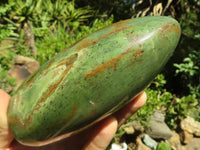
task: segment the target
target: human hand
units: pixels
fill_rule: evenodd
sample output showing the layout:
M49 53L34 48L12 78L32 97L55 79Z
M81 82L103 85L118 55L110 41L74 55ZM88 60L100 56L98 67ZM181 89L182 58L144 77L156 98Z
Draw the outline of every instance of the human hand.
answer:
M66 149L75 150L103 150L107 147L114 136L119 126L121 125L129 118L140 108L145 104L146 100L146 96L145 92L142 92L128 104L118 111L106 118L83 131L66 139L44 146L38 147L29 147L22 145L15 140L13 140L13 136L8 127L7 120L7 115L6 115L8 103L9 103L10 96L2 90L0 88L0 150L53 150L57 149L62 150Z

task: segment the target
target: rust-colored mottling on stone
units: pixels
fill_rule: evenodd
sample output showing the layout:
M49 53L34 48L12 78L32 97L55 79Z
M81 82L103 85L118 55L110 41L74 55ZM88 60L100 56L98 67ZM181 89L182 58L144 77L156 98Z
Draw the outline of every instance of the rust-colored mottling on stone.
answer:
M171 32L172 30L176 32L176 33L180 35L180 30L175 26L171 25L167 25L162 28L166 31L167 29L167 32Z
M104 35L103 35L100 37L98 37L100 38L94 41L97 42L102 39L111 35L111 34L118 33L123 30L129 29L134 27L131 25L132 26L119 27L121 28L117 27L116 27L111 30L112 31L108 33Z
M145 51L143 50L141 50L141 44L139 47L133 55L133 57L134 59L139 56L143 54L142 53Z
M15 116L16 117L9 116L9 122L7 122L11 125L15 125L18 126L22 128L26 127L22 125L24 124L20 123L20 118Z
M118 63L123 56L127 53L131 51L132 48L129 48L129 49L117 57L110 60L105 63L102 64L98 66L91 72L87 74L86 75L87 78L91 78L96 75L102 72L103 72L108 68L116 68L117 63Z
M51 85L49 86L48 90L43 93L40 99L37 103L35 107L34 106L34 110L33 108L32 110L28 117L24 122L25 127L26 126L30 124L32 120L32 117L35 111L38 111L42 106L42 104L40 103L44 102L45 102L45 101L49 96L53 94L53 93L60 83L60 82L55 83L57 84Z
M52 66L52 65L55 61L55 58L52 58L49 63L45 66L45 70L46 69Z
M26 124L25 126L24 122L22 122L23 119L19 116L18 115L14 117L12 116L7 116L9 117L8 122L10 125L15 125L19 127L20 128L26 128ZM20 95L18 93L17 98L17 102L20 98ZM17 112L19 111L17 110L16 110Z
M24 84L22 84L21 88L27 89L25 88L30 88L30 86L34 81L35 76L31 76Z
M8 122L10 123L8 124L15 125L21 125L22 126L21 122L20 124L20 119L17 115L17 117L8 116L9 118ZM18 102L20 99L20 97L19 92L16 96L16 101L19 103L17 104L21 104ZM16 111L19 111L17 109L16 107Z
M24 121L24 125L26 125L26 126L30 124L32 119L31 118L34 112L39 110L42 106L41 102L42 103L46 101L44 100L48 100L46 99L51 96L57 88L66 75L73 66L73 64L69 64L71 65L68 65L64 72L61 74L59 79L56 83L55 81L56 84L50 85L47 91L45 91L42 95L40 99L37 103L33 110L31 112L27 119Z
M53 124L50 128L49 126L49 130L50 130L55 127L57 126L61 126L65 125L68 120L72 117L73 117L74 113L75 115L76 110L76 106L74 104L72 108L72 113L67 116L66 119L65 118L62 122Z
M116 27L120 28L126 26L126 23L131 21L129 20L124 20L119 22L118 22L110 25L106 27L102 28L103 29L114 27L118 26Z
M72 64L77 60L78 56L78 54L76 53L74 54L73 54L67 58L63 60L62 60L56 64L57 65L52 67L53 68L48 69L47 68L51 67L52 63L53 65L53 61L50 61L48 65L44 68L46 68L46 70L40 73L41 76L45 76L50 72L48 71L52 71L53 70L56 77L57 72L59 72L59 68L58 67L65 65L67 68L65 69L69 69L68 68L68 66Z
M22 84L21 88L25 88L30 89L32 87L32 83L34 83L34 80L35 76L33 75L23 84ZM45 69L46 71L40 74L45 75L48 73L48 69L55 61L53 57L52 60L44 67L44 71ZM36 70L36 72L39 72L39 70Z
M58 66L66 65L67 66L74 63L77 59L78 58L78 54L76 53L72 55L66 59L63 60L58 63L55 68L60 67Z
M74 105L73 104L72 113L67 116L65 120L61 121L63 122L59 124L64 124L75 114L76 110L76 106Z
M102 39L109 36L114 33L117 33L123 30L130 29L128 28L133 28L133 26L132 25L128 26L123 26L122 23L120 27L116 26L118 27L112 26L114 27L116 27L112 29L111 32L108 33L103 35L97 39L96 40L92 40L84 39L82 40L78 43L79 47L78 46L77 51L81 50L85 48L95 44Z
M95 44L97 41L98 40L94 40L84 39L82 40L78 43L79 47L78 46L77 51L81 50Z

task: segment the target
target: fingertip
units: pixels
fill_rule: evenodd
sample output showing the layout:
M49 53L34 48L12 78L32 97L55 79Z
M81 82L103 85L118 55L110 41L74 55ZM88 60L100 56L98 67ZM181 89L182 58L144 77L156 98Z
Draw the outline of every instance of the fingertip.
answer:
M118 125L120 126L124 123L138 110L146 103L147 96L145 92L143 91L142 91L127 104L124 107L113 114L117 119L118 121Z
M143 105L144 107L144 103L145 104L147 99L147 95L145 91L143 91L132 101L135 101L134 106L135 107L139 108L138 109L142 107Z

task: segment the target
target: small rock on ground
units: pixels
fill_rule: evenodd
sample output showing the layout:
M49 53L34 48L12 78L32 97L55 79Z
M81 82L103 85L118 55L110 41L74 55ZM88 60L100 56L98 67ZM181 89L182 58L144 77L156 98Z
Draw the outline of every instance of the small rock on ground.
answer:
M136 140L136 145L137 143L136 150L151 150L151 148L150 148L143 143L140 136L138 136Z
M151 137L157 139L164 139L166 140L170 138L170 136L171 138L173 134L172 132L169 128L164 121L164 114L160 113L161 112L156 111L153 115L150 121L149 122L149 127L146 131L147 134Z
M190 143L190 142L193 138L193 134L190 133L184 130L180 133L180 138L182 143L186 144Z
M16 88L18 88L20 85L26 78L40 67L39 63L35 60L27 57L21 56L17 55L19 56L16 56L15 61L13 65L9 71L8 73L8 77L15 78L17 82L17 84Z
M184 130L190 133L195 135L196 136L200 136L200 122L194 120L194 118L188 116L188 117L181 121L180 125L182 130Z
M174 131L173 132L173 136L167 141L169 142L172 149L175 150L182 150L181 145L180 138L179 134Z
M183 149L186 150L200 150L200 138L194 138L189 142L191 143L189 143L185 146L183 146Z

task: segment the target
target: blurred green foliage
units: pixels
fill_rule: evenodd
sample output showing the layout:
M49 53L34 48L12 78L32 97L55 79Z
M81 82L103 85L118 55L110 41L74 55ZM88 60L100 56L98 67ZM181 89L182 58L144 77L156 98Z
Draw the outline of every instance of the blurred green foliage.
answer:
M166 142L163 142L159 143L156 150L171 150L170 144Z
M7 88L9 87L7 86L12 86L10 87L15 86L16 86L16 79L7 77L7 75L8 71L2 68L1 69L1 64L0 66L0 77L1 81L0 79L0 85L1 87L0 88L4 90Z

